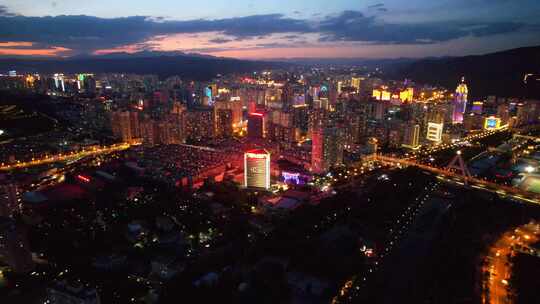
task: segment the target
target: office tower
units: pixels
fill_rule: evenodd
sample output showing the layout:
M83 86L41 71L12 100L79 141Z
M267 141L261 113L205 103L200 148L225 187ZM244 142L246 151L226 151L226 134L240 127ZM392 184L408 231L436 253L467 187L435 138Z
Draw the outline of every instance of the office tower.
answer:
M461 82L456 89L453 105L453 114L452 121L454 124L463 123L463 116L466 110L468 97L468 88L465 82L464 76L461 80Z
M114 111L111 115L111 128L114 136L120 139L124 142L128 142L132 140L131 123L131 119L130 112L126 111Z
M497 108L497 118L498 116L501 120L502 125L503 124L507 124L510 118L510 113L508 104L499 104Z
M312 159L311 163L313 172L317 174L322 174L328 171L331 167L341 165L343 162L343 147L340 130L335 127L324 126L314 129L312 136Z
M214 110L211 108L194 108L196 109L191 109L185 112L185 130L186 138L190 140L196 141L200 141L206 139L213 138L215 133L214 116Z
M435 123L431 122L429 123L428 124L427 134L426 136L427 140L434 142L441 142L442 140L443 127L443 123Z
M355 90L355 93L359 93L360 91L361 82L361 78L356 77L352 77L351 82L351 88L352 86Z
M326 122L328 118L327 112L324 110L319 108L315 108L309 111L308 122L308 134L311 139L313 137L312 136L316 129L321 128Z
M139 139L141 136L140 126L139 119L139 112L137 111L133 111L131 112L130 113L130 123L131 135L132 139Z
M463 123L463 128L466 130L478 130L482 128L483 122L483 116L473 113L469 113L464 116Z
M65 88L64 75L62 74L54 74L54 80L55 88L58 92L59 91L65 92Z
M146 114L140 124L141 136L143 140L143 144L145 145L152 146L158 143L157 139L157 127L155 126L155 122L147 115Z
M518 126L521 126L527 123L529 119L529 111L528 107L524 104L523 103L519 103L517 106L516 117L517 115L517 122Z
M25 232L23 228L20 224L16 223L14 219L4 217L0 217L0 256L3 260L6 263L17 273L29 273L34 267L31 254Z
M265 150L258 149L247 151L244 155L244 183L245 187L249 188L262 189L270 189L270 153Z
M216 112L215 116L216 122L216 136L219 137L231 137L233 134L233 114L232 110L224 109L220 109L215 111Z
M253 112L249 113L248 122L248 137L252 139L261 139L266 137L267 125L267 114L263 112Z
M402 145L407 148L413 149L417 149L419 147L420 133L420 126L414 123L410 123L405 126Z
M342 93L343 83L343 81L338 81L337 84L337 91L338 95Z
M293 120L293 126L298 129L299 129L303 132L307 132L309 128L309 110L308 106L304 104L305 105L298 105L294 106L292 110Z
M388 103L383 101L380 101L375 103L375 113L374 118L377 120L381 120L385 118L386 112L388 108Z
M242 103L240 97L231 97L230 100L222 100L216 101L214 105L214 109L217 113L218 110L230 110L232 114L232 122L233 128L241 126L242 120L242 114L243 110L242 107ZM256 106L253 102L252 112L256 112Z
M425 118L427 122L440 123L444 123L446 120L447 113L447 109L442 105L436 105L434 106L430 106L427 111L427 116L426 114Z
M171 139L171 143L174 144L180 144L185 143L185 132L184 115L183 113L181 114L169 114L167 118L167 121L169 125Z
M172 144L172 139L170 129L170 124L166 121L161 120L163 121L160 121L156 122L157 134L157 139L159 144Z
M281 104L282 104L281 109L285 110L289 110L292 106L294 103L294 91L292 86L288 83L287 83L282 87Z
M282 101L283 93L283 89L279 88L270 87L265 90L265 101L264 106L270 108L277 109L281 109L283 106L283 99Z

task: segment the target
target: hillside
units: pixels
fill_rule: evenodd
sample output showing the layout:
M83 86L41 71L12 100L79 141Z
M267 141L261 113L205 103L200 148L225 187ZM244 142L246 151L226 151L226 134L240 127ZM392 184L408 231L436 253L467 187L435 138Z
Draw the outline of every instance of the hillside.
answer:
M489 95L494 95L504 97L517 97L540 98L540 74L540 46L534 47L521 48L500 52L483 55L434 59L425 59L404 65L391 73L391 78L408 78L423 83L440 85L450 88L455 88L460 78L465 75L472 98L483 98ZM536 74L528 84L524 84L524 76L529 73Z
M99 73L124 73L147 74L156 74L161 77L165 77L175 75L195 80L210 80L218 74L239 73L249 72L269 68L279 68L285 66L281 63L240 60L224 58L183 55L174 56L122 57L92 57L80 58L52 59L22 58L0 59L0 70L15 70L22 72L59 73L57 72L70 73L86 72Z

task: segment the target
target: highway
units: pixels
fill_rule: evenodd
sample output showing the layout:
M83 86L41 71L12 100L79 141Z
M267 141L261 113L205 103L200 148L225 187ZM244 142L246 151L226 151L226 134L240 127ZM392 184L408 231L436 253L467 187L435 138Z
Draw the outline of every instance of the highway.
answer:
M58 162L67 161L74 159L87 157L96 155L107 154L114 152L121 151L128 149L133 145L137 145L140 143L120 143L107 146L94 147L76 152L67 153L48 156L38 159L33 159L29 161L20 162L20 161L10 164L0 163L0 171L7 171L17 169L25 168Z
M460 140L453 143L443 144L433 146L413 152L410 156L405 159L411 160L416 159L421 157L431 155L429 154L440 152L446 150L458 148L470 142L480 140L487 137L495 135L499 133L504 132L508 130L508 126L504 126L500 128L495 130L486 130L479 133L473 134L460 139Z
M531 222L518 228L506 232L502 236L489 250L486 260L488 262L483 268L483 273L487 273L487 277L483 287L482 299L482 303L487 304L509 304L513 303L512 292L508 284L512 274L512 266L510 257L515 254L514 249L514 245L520 245L526 247L539 241L540 227L538 223Z

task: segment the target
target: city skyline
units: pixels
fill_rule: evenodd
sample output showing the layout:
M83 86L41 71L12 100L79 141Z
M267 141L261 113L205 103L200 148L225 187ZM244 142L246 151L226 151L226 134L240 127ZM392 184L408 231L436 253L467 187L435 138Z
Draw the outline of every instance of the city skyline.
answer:
M499 304L540 303L540 200L540 0L381 0L210 1L0 0L0 303L97 304L250 303L271 304L330 303L470 303Z
M152 51L197 53L216 56L249 59L313 58L384 58L442 56L454 56L485 53L518 47L540 44L540 24L536 21L540 11L540 3L531 0L519 1L445 1L434 4L424 0L410 1L406 7L398 1L363 1L359 3L345 0L328 3L324 1L298 1L294 3L271 1L261 3L250 1L236 1L231 4L224 1L205 1L187 4L168 1L137 2L116 1L112 2L94 1L89 4L73 3L65 1L42 2L36 1L0 1L0 56L31 56L64 57L80 55L101 55L124 52L129 53Z

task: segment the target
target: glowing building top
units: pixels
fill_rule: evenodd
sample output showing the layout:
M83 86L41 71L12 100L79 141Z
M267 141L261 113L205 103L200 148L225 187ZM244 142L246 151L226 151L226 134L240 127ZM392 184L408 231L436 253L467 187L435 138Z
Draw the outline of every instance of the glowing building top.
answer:
M465 78L463 76L461 81L456 89L454 102L453 121L454 124L463 122L463 115L465 112L467 107L468 93L468 88L465 82Z
M461 97L465 100L467 100L468 92L468 88L466 83L465 82L465 77L462 77L461 82L456 89L456 98Z

